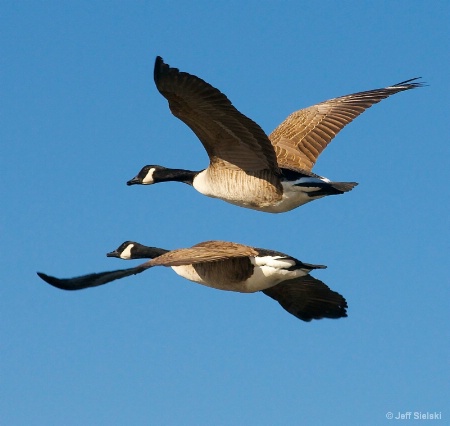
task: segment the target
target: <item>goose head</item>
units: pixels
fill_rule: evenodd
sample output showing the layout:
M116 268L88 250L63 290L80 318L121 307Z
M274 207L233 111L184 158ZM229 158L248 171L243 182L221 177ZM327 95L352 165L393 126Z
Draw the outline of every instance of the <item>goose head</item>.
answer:
M145 165L135 177L127 182L128 186L136 184L149 185L161 182L174 181L182 182L191 185L194 178L199 172L181 169L172 169L157 165Z
M168 250L160 248L146 246L136 242L132 241L125 241L115 250L106 254L107 257L114 257L126 260L135 259L152 259L161 255L167 252Z
M129 241L127 241L123 243L115 250L107 253L107 257L114 257L126 260L138 258L138 252L139 252L138 248L139 244Z
M163 171L168 169L164 167L157 165L145 165L139 172L135 177L127 182L127 185L141 184L142 185L150 185L156 183L158 174Z

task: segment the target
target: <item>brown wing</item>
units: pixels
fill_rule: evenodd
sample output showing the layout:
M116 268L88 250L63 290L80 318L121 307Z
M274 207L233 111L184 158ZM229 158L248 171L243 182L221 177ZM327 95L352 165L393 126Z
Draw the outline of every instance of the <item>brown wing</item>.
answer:
M164 254L150 261L152 266L177 266L218 261L233 258L252 256L255 256L259 253L251 247L235 243L220 241L208 241L197 244L190 248L177 249Z
M389 87L352 94L332 99L293 113L270 134L269 138L274 146L280 167L293 167L311 171L316 162L318 157L340 130L368 108L386 98L399 92L423 86L420 82L411 82L417 79L412 79Z
M217 163L229 168L250 171L269 169L275 173L279 173L275 152L267 136L260 126L239 112L232 104L224 94L200 78L171 67L163 62L162 58L156 57L154 76L155 83L159 91L168 101L171 112L191 128L203 144L210 158L211 163Z
M347 301L338 293L333 291L321 281L311 276L306 276L286 281L262 291L275 300L287 311L298 318L304 321L310 321L313 319L346 317Z

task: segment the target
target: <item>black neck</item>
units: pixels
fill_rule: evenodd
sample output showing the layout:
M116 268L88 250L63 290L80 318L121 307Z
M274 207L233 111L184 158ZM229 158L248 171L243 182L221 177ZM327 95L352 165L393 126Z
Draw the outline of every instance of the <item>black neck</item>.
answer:
M191 185L193 184L193 179L199 172L181 169L164 169L160 170L154 171L153 178L156 184L156 182L176 181L184 183Z
M139 258L143 258L152 259L162 255L163 254L167 253L169 250L164 249L155 247L151 247L139 245L140 246L136 245L135 246L132 250L132 256L137 259Z

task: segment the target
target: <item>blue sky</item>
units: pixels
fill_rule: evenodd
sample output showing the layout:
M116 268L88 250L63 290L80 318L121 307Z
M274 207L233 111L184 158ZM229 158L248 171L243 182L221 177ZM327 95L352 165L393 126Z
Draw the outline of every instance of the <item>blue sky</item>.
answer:
M0 6L1 180L2 295L0 421L4 425L61 424L123 425L136 424L168 425L389 424L386 412L421 411L442 412L442 424L450 420L449 327L449 125L448 112L450 55L450 4L444 1L314 2L295 1L269 2L260 0L217 2L31 2L3 1ZM124 185L145 163L197 170L207 167L207 155L191 130L170 114L167 103L154 87L152 73L156 54L171 65L202 77L228 95L235 106L269 133L291 112L333 97L385 86L420 75L430 86L393 96L370 109L339 134L319 159L314 171L336 181L357 181L360 185L349 194L323 199L279 216L239 208L202 196L183 184L171 183L146 187ZM283 251L306 262L328 265L328 269L312 274L346 297L349 318L302 323L261 293L249 295L216 291L184 280L165 268L155 268L141 275L80 292L63 292L47 285L36 276L36 270L61 277L133 266L104 255L126 240L172 249L211 239L221 239Z

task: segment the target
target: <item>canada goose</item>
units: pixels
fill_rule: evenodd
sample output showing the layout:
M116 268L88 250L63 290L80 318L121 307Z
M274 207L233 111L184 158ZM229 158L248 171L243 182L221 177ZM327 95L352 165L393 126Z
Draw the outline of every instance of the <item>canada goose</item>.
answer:
M181 169L171 169L156 165L148 165L142 168L136 177L128 181L127 185L140 184L146 185L168 181L178 181L191 185L202 194L244 207L271 213L286 212L306 203L328 195L343 194L358 184L354 182L334 182L313 173L312 169L321 153L341 129L368 108L393 94L422 86L415 78L384 88L361 92L329 100L292 113L268 137L259 125L239 112L223 93L198 77L171 67L160 57L156 57L154 79L158 90L168 101L171 112L189 126L201 141L210 159L209 167L201 171L192 171Z
M309 271L326 268L322 265L315 265L304 263L288 255L276 251L256 248L236 243L220 241L209 241L200 243L190 248L179 249L170 251L158 248L145 246L135 242L127 241L114 251L107 254L107 256L128 259L148 258L153 259L133 268L91 274L69 279L60 279L38 272L39 276L48 283L58 288L66 290L77 290L102 285L117 279L140 273L154 266L170 266L179 275L187 279L216 289L247 293L261 291L280 303L283 308L301 320L308 321L313 319L346 317L347 301L339 294L331 290L322 282L310 276Z

